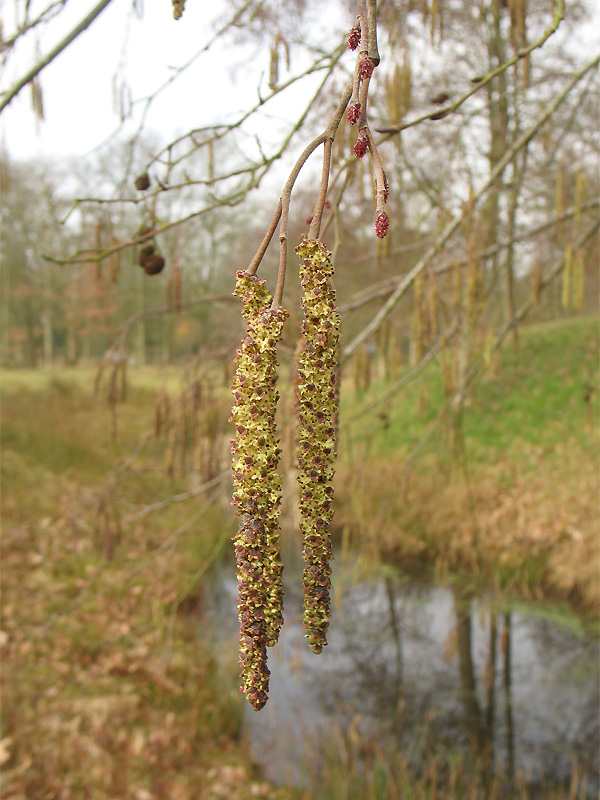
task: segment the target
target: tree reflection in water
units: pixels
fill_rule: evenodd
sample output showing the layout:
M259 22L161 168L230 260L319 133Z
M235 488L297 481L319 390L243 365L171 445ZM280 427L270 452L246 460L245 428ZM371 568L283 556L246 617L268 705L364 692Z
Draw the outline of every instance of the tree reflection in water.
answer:
M290 569L288 556L284 629L280 641L270 655L271 683L270 700L262 712L246 711L247 731L257 760L270 780L302 784L322 770L358 768L364 772L380 758L391 786L400 763L417 774L425 770L449 773L458 760L479 765L482 796L486 796L486 786L503 786L502 797L512 796L511 786L546 787L568 785L574 771L587 775L587 796L598 795L598 645L525 609L498 613L496 598L467 595L460 590L421 584L389 575L355 582L354 564L336 565L337 580L343 583L342 601L333 613L328 647L316 658L307 647L301 627L301 597L294 591L299 564ZM234 648L223 648L225 638L234 643L237 634L235 610L236 585L229 567L224 567L213 583L209 600L219 650L230 653L226 667L235 675Z

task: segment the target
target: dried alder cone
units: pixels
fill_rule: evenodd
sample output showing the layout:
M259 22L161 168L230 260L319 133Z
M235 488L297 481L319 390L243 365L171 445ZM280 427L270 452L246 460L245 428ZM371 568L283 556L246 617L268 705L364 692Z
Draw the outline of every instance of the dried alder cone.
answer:
M329 524L333 515L333 479L336 455L335 420L337 413L336 375L340 319L336 311L335 294L330 280L333 275L331 254L323 243L304 238L296 250L301 260L300 272L303 289L302 306L304 313L302 329L304 345L299 359L298 378L299 427L298 434L298 463L299 469L301 529L303 534L303 557L306 564L303 574L304 592L304 612L303 623L311 649L318 654L327 643L326 634L329 625L332 551Z
M165 260L160 254L155 251L155 246L152 244L147 244L141 250L138 259L139 264L148 275L154 275L160 273L163 269L165 265Z
M235 294L242 298L242 313L247 325L247 331L236 357L236 371L232 387L235 399L230 420L235 424L235 438L232 442L233 501L240 519L240 526L234 541L237 564L238 592L238 610L240 625L240 662L243 692L257 711L266 704L269 681L266 648L276 643L283 620L282 567L279 542L279 508L281 500L281 479L277 471L280 451L275 422L275 415L278 397L276 349L288 312L281 308L270 309L271 297L262 280L241 270L237 275Z
M150 180L147 172L143 173L136 178L134 183L135 187L138 191L144 191L150 187Z

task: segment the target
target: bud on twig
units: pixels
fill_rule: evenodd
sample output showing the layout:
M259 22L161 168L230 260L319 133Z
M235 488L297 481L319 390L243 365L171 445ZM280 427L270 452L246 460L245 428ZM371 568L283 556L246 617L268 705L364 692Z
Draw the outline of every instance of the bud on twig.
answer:
M354 154L357 158L361 158L365 155L369 148L367 135L365 129L360 129L358 137L353 150Z
M376 229L376 235L380 238L385 238L388 232L389 228L389 218L387 212L381 211L377 214L375 227Z
M361 30L359 24L350 29L347 39L348 45L348 49L352 51L356 50L360 42L361 38Z
M356 124L360 116L361 108L360 103L355 103L348 106L347 116L347 120L350 125Z

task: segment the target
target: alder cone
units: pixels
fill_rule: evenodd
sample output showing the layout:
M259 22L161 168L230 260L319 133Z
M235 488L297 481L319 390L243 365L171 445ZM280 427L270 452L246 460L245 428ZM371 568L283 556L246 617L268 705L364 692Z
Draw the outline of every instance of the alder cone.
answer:
M143 247L140 251L138 258L138 263L140 266L145 268L145 266L149 258L151 258L155 253L155 249L154 245L150 244Z
M158 254L154 253L147 257L143 266L143 267L147 275L155 275L159 273L164 269L165 263L165 259Z
M134 183L135 187L138 191L143 191L149 188L150 184L150 180L148 174L145 172L136 178Z

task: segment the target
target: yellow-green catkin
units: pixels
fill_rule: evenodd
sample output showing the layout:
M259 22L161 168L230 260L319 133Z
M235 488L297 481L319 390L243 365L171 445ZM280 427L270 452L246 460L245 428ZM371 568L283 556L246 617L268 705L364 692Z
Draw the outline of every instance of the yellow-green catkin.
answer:
M240 270L234 293L242 298L242 313L248 327L235 361L236 370L232 387L234 398L231 420L235 425L235 438L232 442L233 503L240 519L239 531L234 538L238 583L238 612L240 624L240 647L239 654L243 691L255 709L259 710L267 702L269 679L266 649L277 641L283 618L282 566L280 553L279 510L281 499L281 478L277 471L280 453L275 417L278 398L276 349L288 312L281 308L271 309L271 296L262 280Z
M584 308L585 285L585 267L584 254L581 249L574 258L572 274L572 306L574 310L580 311Z
M573 250L571 245L568 245L565 251L565 262L562 274L562 286L561 299L563 309L568 310L571 306L571 292L572 278L573 256Z
M332 551L329 527L333 514L333 491L332 482L335 469L336 449L335 424L337 413L337 354L340 320L336 310L334 289L331 284L333 273L331 254L323 243L304 237L296 250L301 260L300 273L303 288L302 305L304 316L302 328L304 345L298 364L299 421L298 438L298 454L301 528L303 536L303 556L305 567L303 572L304 598L303 626L312 651L319 654L326 643L330 612L331 567Z
M176 21L181 18L184 12L185 8L185 4L186 0L172 0L173 12L173 16Z

